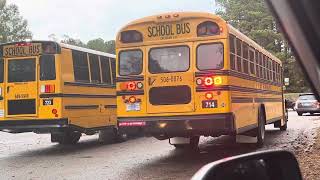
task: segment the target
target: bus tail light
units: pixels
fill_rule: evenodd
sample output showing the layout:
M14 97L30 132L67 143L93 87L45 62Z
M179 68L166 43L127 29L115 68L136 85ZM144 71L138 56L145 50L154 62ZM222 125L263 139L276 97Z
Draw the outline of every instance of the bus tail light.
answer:
M205 94L205 98L209 100L213 98L213 94L214 93L208 92Z
M222 77L218 76L216 77L214 77L214 84L217 85L221 85L222 83Z
M142 89L143 87L143 83L142 82L138 82L136 85L138 89Z
M136 86L135 82L129 82L127 85L127 89L130 90L135 90L137 86Z
M136 101L136 97L132 96L130 97L129 98L129 102L131 103L135 103Z
M196 84L199 86L203 84L203 80L200 78L199 77L196 81Z
M40 88L41 93L54 93L55 91L55 85L41 85L41 90Z
M204 81L205 86L212 86L214 83L213 79L211 78L213 77L206 77Z

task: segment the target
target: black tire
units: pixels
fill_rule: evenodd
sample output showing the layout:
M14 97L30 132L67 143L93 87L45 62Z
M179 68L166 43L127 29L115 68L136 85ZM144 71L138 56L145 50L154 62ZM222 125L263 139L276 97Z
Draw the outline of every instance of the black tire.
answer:
M302 116L303 114L304 113L298 112L297 111L298 116Z
M73 145L75 144L80 140L81 134L80 132L66 131L67 132L63 132L55 134L51 134L51 141L54 142L58 142L59 144L66 145Z
M287 129L287 122L284 124L286 125L280 126L280 131L286 131Z
M264 143L265 135L265 116L264 112L262 108L259 108L258 113L258 128L257 126L255 133L257 134L255 134L257 138L257 141L256 146L258 147L262 147Z
M178 149L198 149L199 142L200 136L192 136L194 137L190 137L190 143L188 144L173 144L174 147Z
M314 115L314 113L312 112L310 112L310 115Z

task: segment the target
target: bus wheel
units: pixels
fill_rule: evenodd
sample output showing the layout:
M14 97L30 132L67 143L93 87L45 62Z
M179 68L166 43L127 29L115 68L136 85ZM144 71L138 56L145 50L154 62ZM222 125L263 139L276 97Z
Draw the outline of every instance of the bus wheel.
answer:
M52 133L51 136L51 141L54 142L58 142L60 144L66 145L75 144L80 140L81 134L80 132L66 131L65 132L59 133Z
M116 130L112 129L107 129L103 130L100 130L99 133L99 142L102 143L106 144L110 143L114 143L116 140L117 134Z
M286 131L287 129L287 122L282 126L280 126L280 131Z
M265 116L263 111L262 108L259 108L258 113L258 127L256 129L255 134L256 132L257 142L257 147L262 147L264 143L265 135Z

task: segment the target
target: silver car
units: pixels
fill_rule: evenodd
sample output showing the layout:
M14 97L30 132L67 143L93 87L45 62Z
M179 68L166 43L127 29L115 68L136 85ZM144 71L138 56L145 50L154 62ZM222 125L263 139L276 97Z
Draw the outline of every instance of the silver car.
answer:
M296 103L295 107L298 115L301 116L304 114L302 113L308 113L312 114L316 113L320 113L320 105L318 101L314 95L315 94L301 94L296 102Z

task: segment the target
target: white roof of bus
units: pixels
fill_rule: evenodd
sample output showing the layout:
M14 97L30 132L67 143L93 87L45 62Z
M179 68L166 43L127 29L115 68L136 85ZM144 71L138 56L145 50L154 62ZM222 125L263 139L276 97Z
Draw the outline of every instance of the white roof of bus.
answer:
M113 54L103 52L90 49L76 46L63 43L57 42L62 48L73 49L71 50L76 50L84 52L98 55L105 56L112 58L116 58L117 57Z

